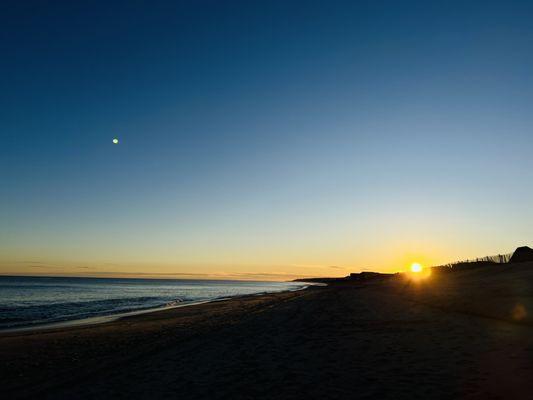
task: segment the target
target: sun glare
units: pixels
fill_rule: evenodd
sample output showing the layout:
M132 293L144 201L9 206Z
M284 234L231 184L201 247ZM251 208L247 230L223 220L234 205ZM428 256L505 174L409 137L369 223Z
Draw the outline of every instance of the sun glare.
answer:
M409 281L416 282L422 282L427 280L431 275L431 268L425 268L421 263L415 262L410 264L406 274L404 275Z
M422 272L423 268L421 264L417 263L413 263L410 268L411 270L411 272L416 273Z

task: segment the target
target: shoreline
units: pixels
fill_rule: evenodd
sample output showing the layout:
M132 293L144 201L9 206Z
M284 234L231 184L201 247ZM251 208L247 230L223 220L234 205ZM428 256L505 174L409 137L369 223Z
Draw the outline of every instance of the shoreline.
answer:
M60 321L39 323L31 325L26 325L18 327L13 327L2 329L0 329L0 335L14 333L23 332L44 331L54 329L89 326L102 324L115 321L132 316L142 315L154 312L169 310L181 307L198 305L216 301L221 301L225 299L218 299L193 302L195 301L184 304L180 304L171 306L163 306L117 313L84 318Z
M289 289L276 292L262 292L251 294L246 294L186 302L182 304L168 305L161 306L143 309L133 310L111 314L60 321L39 323L31 325L27 325L16 327L0 328L0 337L6 334L36 332L67 328L80 327L85 327L113 322L126 318L147 314L180 308L194 306L235 299L271 294L300 291L304 290L312 286L322 286L314 283L301 282L303 286L293 289Z
M109 379L114 371L125 371L133 365L176 345L182 346L195 338L213 334L267 311L275 309L277 305L289 303L299 298L307 297L315 292L309 285L306 290L286 291L274 293L238 296L223 300L209 302L191 307L180 307L125 317L105 323L93 325L61 327L54 329L0 333L0 384L5 395L12 399L41 397L67 387L72 383L77 386L80 382L86 382L87 388L94 387L93 376L107 370L103 379ZM92 398L88 392L73 397L87 396ZM74 398L68 395L64 398Z
M0 334L0 380L5 396L11 399L175 398L177 394L190 399L277 399L288 400L317 398L330 399L374 398L402 400L459 398L475 400L490 398L521 399L533 392L532 315L522 312L533 310L533 264L524 264L506 270L492 269L433 275L425 281L393 280L333 283L327 286L310 286L305 290L243 296L187 307L181 307L125 317L102 324Z

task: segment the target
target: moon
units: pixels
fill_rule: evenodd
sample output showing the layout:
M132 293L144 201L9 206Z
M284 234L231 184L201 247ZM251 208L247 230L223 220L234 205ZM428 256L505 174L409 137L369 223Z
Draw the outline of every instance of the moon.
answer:
M113 138L112 140L113 144L118 144L119 142L118 138Z

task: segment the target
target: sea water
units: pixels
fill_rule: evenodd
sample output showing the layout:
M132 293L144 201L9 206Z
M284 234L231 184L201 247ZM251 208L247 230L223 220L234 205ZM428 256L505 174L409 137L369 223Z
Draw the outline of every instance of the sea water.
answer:
M118 314L133 311L205 301L209 301L236 296L278 292L301 289L305 284L292 282L263 282L204 280L171 280L139 279L42 277L12 277L0 276L0 329L12 328L83 319L100 316Z

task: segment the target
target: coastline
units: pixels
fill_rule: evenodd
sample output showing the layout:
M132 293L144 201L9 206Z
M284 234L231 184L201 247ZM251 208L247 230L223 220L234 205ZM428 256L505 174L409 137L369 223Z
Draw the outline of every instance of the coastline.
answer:
M124 317L105 323L93 325L60 327L55 329L6 332L0 335L0 383L5 394L14 399L29 398L60 389L69 382L90 379L91 375L101 370L123 369L133 360L144 359L178 342L186 341L193 337L226 327L276 305L309 295L314 290L300 290L258 295L248 295L186 307L180 307L155 311L148 313Z
M251 294L240 295L221 297L203 300L185 302L172 305L165 305L161 306L108 314L100 315L92 317L67 320L46 323L46 322L15 327L0 329L0 337L4 334L21 333L25 332L42 331L67 328L89 326L103 324L119 320L125 318L131 317L178 308L193 306L240 298L245 298L251 296L258 296L270 294L299 291L304 290L311 286L320 286L320 284L304 282L299 282L304 286L277 292L262 292Z
M109 314L85 318L76 319L61 321L46 323L41 323L10 328L0 329L0 336L4 334L24 332L41 331L74 327L82 327L103 324L119 320L123 318L172 309L182 307L198 305L216 301L220 301L225 299L213 299L211 300L207 300L195 302L194 301L170 306L163 306L130 311L113 314Z
M0 335L0 379L5 395L14 399L47 398L93 399L106 397L137 398L170 398L179 395L189 399L239 399L372 398L395 399L457 398L468 399L497 398L522 398L533 391L532 329L529 315L518 320L509 312L515 304L522 304L526 310L533 310L530 294L533 288L533 265L433 276L426 282L410 282L400 279L372 282L347 282L309 288L297 291L239 297L188 307L175 308L121 318L104 324L15 333Z

